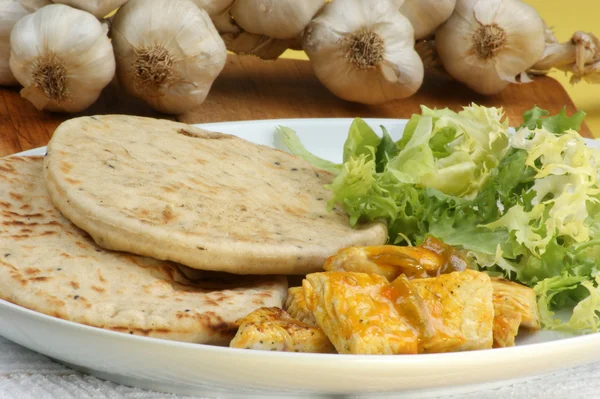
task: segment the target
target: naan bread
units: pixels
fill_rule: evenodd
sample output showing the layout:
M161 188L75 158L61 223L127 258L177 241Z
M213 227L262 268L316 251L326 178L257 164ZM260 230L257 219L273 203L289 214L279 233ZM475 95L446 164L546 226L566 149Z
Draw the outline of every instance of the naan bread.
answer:
M48 195L42 175L42 157L8 157L0 160L0 298L24 307L53 316L80 323L121 332L181 341L221 345L228 345L237 328L235 321L262 307L282 307L286 295L287 283L284 276L240 276L194 270L176 264L101 249L85 233L74 226L55 209Z
M323 186L332 182L333 175L315 168L307 162L284 152L251 143L234 136L210 132L175 122L130 116L110 115L72 119L59 126L49 144L45 165L45 179L53 202L68 219L87 232L103 247L177 262L193 268L243 274L303 274L321 269L327 257L346 246L383 244L387 238L386 228L378 223L352 229L347 216L340 207L329 213L325 207L332 193Z

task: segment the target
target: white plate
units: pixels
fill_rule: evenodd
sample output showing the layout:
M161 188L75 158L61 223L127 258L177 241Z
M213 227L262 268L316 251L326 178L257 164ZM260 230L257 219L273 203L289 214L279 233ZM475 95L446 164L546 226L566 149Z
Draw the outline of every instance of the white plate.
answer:
M248 398L272 395L289 397L343 395L427 396L464 392L501 385L564 368L600 361L600 334L571 337L548 331L518 337L517 347L457 353L398 356L376 356L285 353L243 350L174 342L124 334L78 324L44 315L0 300L0 334L10 340L88 373L122 384L161 391L192 395ZM306 147L315 154L336 162L341 161L341 149L352 119L287 119L198 125L211 130L234 134L257 143L275 146L274 134L277 124L295 129ZM372 126L385 125L394 139L399 138L406 121L389 119L365 119ZM46 148L39 148L20 155L43 155Z

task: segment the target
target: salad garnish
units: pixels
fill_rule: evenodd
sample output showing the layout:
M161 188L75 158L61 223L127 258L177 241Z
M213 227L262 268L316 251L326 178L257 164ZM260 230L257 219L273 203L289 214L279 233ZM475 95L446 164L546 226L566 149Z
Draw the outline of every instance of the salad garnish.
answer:
M577 133L586 114L581 110L569 117L564 110L555 115L536 107L524 113L522 125L511 128L501 108L487 107L473 104L458 112L447 109L431 109L425 106L408 121L400 139L394 141L383 125L379 134L361 118L354 119L343 147L343 163L337 164L313 155L303 145L293 130L282 126L278 128L279 139L290 152L336 175L329 187L333 195L328 207L340 204L350 216L350 222L382 220L388 224L389 243L399 245L420 245L429 235L464 250L475 267L494 276L502 276L535 289L544 328L581 333L594 332L600 329L600 200L599 168L600 152ZM570 310L567 318L557 318L556 311Z

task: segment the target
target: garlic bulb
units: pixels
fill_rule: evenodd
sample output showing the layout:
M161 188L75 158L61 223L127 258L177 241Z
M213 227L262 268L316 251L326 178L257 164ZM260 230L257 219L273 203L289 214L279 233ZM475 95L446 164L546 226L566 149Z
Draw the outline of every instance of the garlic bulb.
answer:
M33 12L46 5L52 4L52 1L48 0L20 0L21 5L29 12Z
M129 0L115 15L111 29L117 65L117 75L119 82L127 92L143 100L157 110L171 114L179 114L195 108L204 101L214 81L225 65L227 54L225 45L206 12L187 0Z
M220 14L231 6L235 0L192 0L197 6L201 8L205 11L212 17L212 16Z
M329 90L342 99L368 104L374 104L409 96L416 92L422 83L424 71L422 62L414 48L415 43L413 29L410 23L390 0L334 0L326 5L320 14L309 25L305 33L303 47L310 59L317 77Z
M324 5L327 0L236 0L230 11L237 24L245 31L252 33L280 39L290 39L298 36L305 28L311 20Z
M511 82L516 82L516 77L520 75L521 82L528 80L525 71L537 62L544 52L545 42L545 25L536 10L518 0L458 0L453 15L436 31L435 39L437 51L444 67L452 77L464 83L472 89L482 94L493 94L501 91Z
M226 33L221 35L228 50L240 55L253 55L265 60L272 60L276 59L288 49L294 42L292 39L277 39L271 38L261 35L257 35L242 31L237 33Z
M216 29L220 33L228 51L241 55L253 55L265 60L271 60L276 59L292 45L296 42L291 39L276 39L243 31L235 22L231 15L228 8L217 15L211 17Z
M5 86L18 84L10 69L9 63L10 53L10 34L15 24L23 17L29 13L17 0L0 0L0 84Z
M53 0L54 3L58 3L68 5L88 12L94 15L99 18L103 18L104 17L124 4L128 0Z
M112 46L106 34L106 28L91 14L64 5L52 4L22 18L13 28L10 42L11 46L10 67L15 77L24 88L21 92L22 96L30 101L40 110L75 112L82 111L95 102L103 89L113 79L115 71L115 63Z
M415 32L415 39L418 40L431 36L440 25L449 18L453 11L457 0L400 0L403 4L400 5L400 12L409 19Z

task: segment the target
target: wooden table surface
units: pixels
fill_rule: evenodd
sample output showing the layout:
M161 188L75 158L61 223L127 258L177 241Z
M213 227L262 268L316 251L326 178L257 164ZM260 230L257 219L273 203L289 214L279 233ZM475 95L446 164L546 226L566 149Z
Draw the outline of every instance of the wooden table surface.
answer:
M440 74L431 73L426 76L424 85L418 93L407 99L390 102L383 105L370 106L347 102L339 99L326 90L315 78L308 61L284 59L273 61L264 61L251 57L230 56L224 70L214 84L206 101L198 110L178 117L182 122L193 123L284 118L350 117L407 118L418 111L421 104L440 108L447 107L456 110L473 102L482 105L503 107L512 126L520 124L522 112L536 105L555 113L566 106L569 115L577 110L562 85L550 77L539 77L532 83L524 85L512 85L498 95L487 97L481 96ZM55 114L38 111L28 102L20 97L18 88L0 88L0 157L22 151L46 145L56 127L65 120L76 116L100 114L129 114L174 119L174 117L160 114L124 94L115 83L106 88L102 96L91 108L80 114ZM591 137L588 127L583 125L581 135Z

